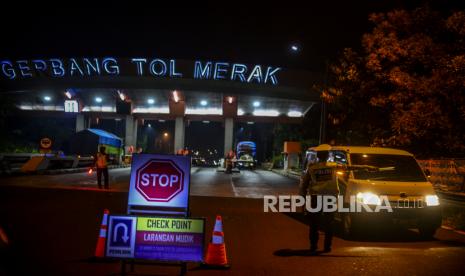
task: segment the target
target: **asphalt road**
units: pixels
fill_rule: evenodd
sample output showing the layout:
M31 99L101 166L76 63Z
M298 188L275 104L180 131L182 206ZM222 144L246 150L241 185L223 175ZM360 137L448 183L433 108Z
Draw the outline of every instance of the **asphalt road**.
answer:
M270 171L260 170L252 171L244 170L239 173L227 174L223 172L218 172L213 168L193 168L191 171L191 195L208 196L235 197L261 198L265 195L292 194L296 194L298 184L296 180L279 175ZM92 190L98 190L95 171L93 174L83 173L48 175L34 175L11 177L1 179L1 186L18 186L25 187L46 188ZM127 192L129 187L130 168L110 169L110 190L117 192Z
M306 218L298 214L264 213L262 200L255 198L264 194L295 193L297 185L296 181L265 171L247 171L240 174L227 175L204 169L192 173L192 187L191 208L192 216L207 217L206 240L210 239L214 219L217 214L223 215L226 246L231 269L226 271L204 270L193 264L189 265L189 274L206 275L322 275L327 274L356 275L463 275L465 268L463 262L465 254L465 236L445 229L439 229L434 240L422 240L416 231L385 225L378 229L367 228L366 235L357 240L349 241L336 236L331 254L307 257L308 240ZM32 176L1 179L0 192L0 224L9 233L10 243L8 248L0 247L0 275L117 275L120 263L114 262L103 263L90 261L89 257L93 255L103 209L108 207L113 214L126 212L128 170L112 170L112 191L100 191L95 188L95 183L84 174L45 176ZM136 266L137 275L172 275L178 272L177 268L146 266Z

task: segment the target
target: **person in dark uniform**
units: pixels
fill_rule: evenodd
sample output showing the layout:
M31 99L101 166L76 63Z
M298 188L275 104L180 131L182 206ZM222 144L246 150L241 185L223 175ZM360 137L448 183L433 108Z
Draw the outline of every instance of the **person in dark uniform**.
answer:
M108 162L108 154L106 154L105 150L107 149L103 146L99 147L99 151L96 155L95 160L95 165L97 169L97 176L98 188L101 189L102 187L101 181L102 177L102 173L104 177L104 187L105 189L109 189L109 183Z
M317 205L316 200L317 196L324 196L326 195L337 196L339 192L335 173L336 163L331 162L327 162L328 158L328 154L330 147L329 145L321 145L314 149L317 153L316 159L309 163L305 172L301 179L300 186L300 195L305 196L310 195L311 199L311 207L315 209ZM308 212L309 222L310 222L309 226L310 254L317 254L319 235L318 230L321 229L325 233L324 246L323 252L327 253L331 251L333 232L334 216L334 212L324 212L321 210L318 212Z

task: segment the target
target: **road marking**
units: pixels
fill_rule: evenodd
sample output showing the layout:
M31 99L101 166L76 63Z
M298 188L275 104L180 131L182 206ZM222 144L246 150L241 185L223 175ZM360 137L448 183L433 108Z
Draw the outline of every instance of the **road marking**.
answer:
M234 185L233 180L233 176L234 175L230 174L230 183L235 197L238 197L239 196L237 191Z

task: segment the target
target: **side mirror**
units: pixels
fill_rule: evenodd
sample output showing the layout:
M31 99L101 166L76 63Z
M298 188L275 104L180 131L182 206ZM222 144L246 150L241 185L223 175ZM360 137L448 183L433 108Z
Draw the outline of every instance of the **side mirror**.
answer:
M431 177L431 171L429 169L425 169L424 171L425 175L429 178Z

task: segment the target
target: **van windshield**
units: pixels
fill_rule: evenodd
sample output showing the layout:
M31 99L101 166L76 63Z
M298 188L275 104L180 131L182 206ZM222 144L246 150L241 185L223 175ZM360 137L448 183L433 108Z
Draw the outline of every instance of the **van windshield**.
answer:
M376 168L376 170L368 169L356 169L353 171L355 179L392 181L415 182L423 182L427 181L421 169L415 159L411 156L380 154L350 154L351 165L356 166L371 166Z

